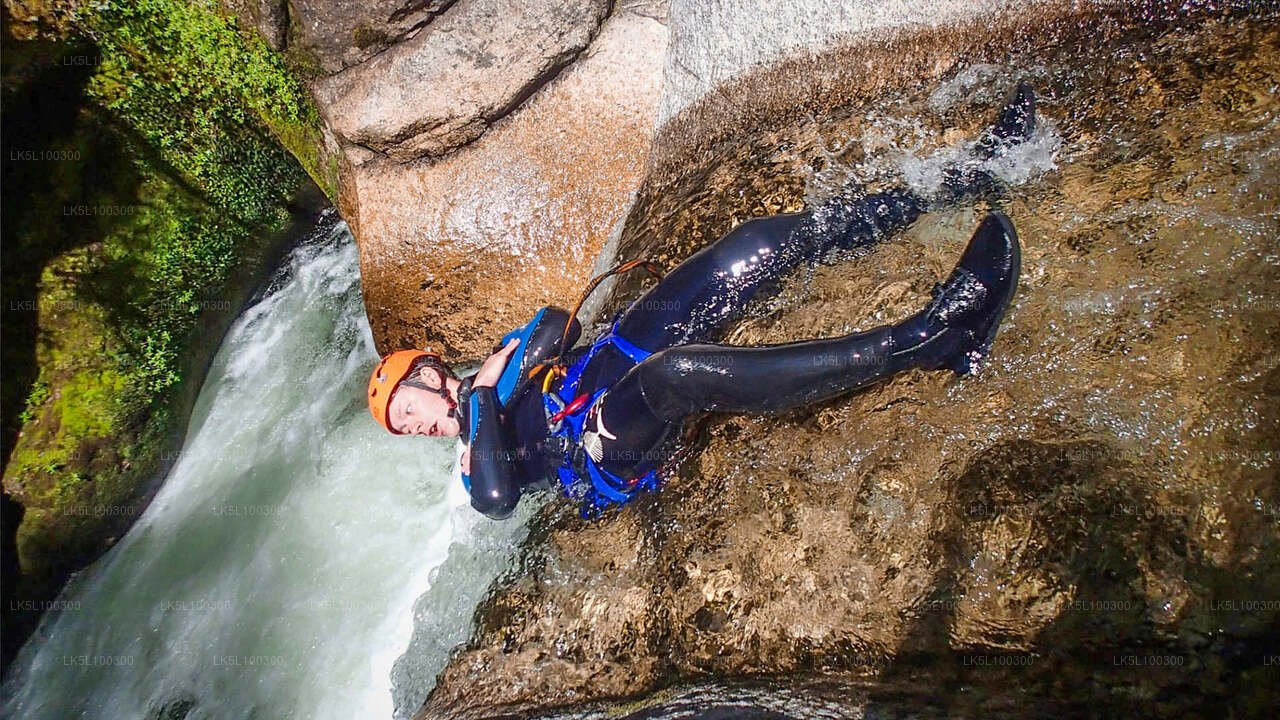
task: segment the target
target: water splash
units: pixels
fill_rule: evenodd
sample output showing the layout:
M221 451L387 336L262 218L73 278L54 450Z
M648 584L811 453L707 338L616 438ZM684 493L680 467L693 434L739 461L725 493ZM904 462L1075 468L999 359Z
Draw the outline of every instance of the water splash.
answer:
M975 160L977 140L969 140L944 146L922 157L908 150L898 152L895 162L908 186L916 193L926 197L936 197L943 188L944 174L949 168L968 167L988 172L1008 185L1021 185L1032 181L1057 168L1057 158L1063 141L1053 120L1041 117L1031 137L1023 142L1004 147L1002 152L989 159Z

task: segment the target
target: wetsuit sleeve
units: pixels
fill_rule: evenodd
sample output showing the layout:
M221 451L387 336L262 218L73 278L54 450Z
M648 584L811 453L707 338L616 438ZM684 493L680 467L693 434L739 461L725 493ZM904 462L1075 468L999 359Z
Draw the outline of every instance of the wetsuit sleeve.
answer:
M520 346L507 365L496 386L499 400L505 404L520 393L521 389L531 381L529 371L535 366L546 362L558 355L563 338L566 349L572 347L581 334L581 325L564 310L551 305L541 309L529 323L505 335L493 352L499 351L511 338L520 340Z
M521 485L514 446L500 418L500 406L495 389L491 387L479 387L472 390L473 429L470 446L470 494L472 507L492 519L505 519L512 514L520 498Z
M559 352L562 339L565 339L565 350L572 348L581 335L581 324L564 309L553 306L547 306L538 313L528 338L528 348L524 356L521 370L525 372L534 365L548 361ZM567 339L565 331L567 326Z

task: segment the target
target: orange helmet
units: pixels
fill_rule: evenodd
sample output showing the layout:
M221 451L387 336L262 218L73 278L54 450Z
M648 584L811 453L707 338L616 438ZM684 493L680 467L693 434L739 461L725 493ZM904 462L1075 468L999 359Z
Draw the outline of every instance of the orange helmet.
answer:
M368 400L370 412L378 423L393 434L403 434L390 427L388 415L390 400L395 390L408 375L414 362L420 358L427 356L441 357L437 354L416 350L401 350L383 357L373 371L368 386Z

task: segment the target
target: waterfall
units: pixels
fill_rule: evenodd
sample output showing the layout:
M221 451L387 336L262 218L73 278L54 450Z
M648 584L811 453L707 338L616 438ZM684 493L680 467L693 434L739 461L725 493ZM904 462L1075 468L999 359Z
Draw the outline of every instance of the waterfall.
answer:
M415 599L439 584L464 610L445 615L440 637L466 639L475 604L524 536L528 505L510 522L494 523L470 509L466 491L452 480L453 440L393 437L370 419L362 393L376 356L361 297L356 246L345 224L331 214L291 254L272 282L233 324L218 351L193 411L184 445L152 504L112 550L68 584L52 613L22 650L3 688L1 707L6 718L391 718L391 668L410 643ZM418 684L398 691L421 702L452 647L437 641L432 654L414 656Z

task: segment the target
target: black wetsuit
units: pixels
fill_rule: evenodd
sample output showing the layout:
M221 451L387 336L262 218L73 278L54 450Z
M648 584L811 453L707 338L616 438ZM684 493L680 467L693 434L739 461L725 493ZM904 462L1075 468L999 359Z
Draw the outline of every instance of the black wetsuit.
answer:
M954 271L924 310L896 324L840 337L757 347L739 347L712 343L757 292L803 263L815 261L834 249L863 247L888 238L910 225L926 210L925 202L904 189L867 195L849 192L812 211L750 220L685 260L622 312L612 331L626 342L602 344L581 367L573 394L593 398L582 412L580 433L572 444L551 432L551 409L537 382L526 381L502 403L495 388L471 388L469 380L463 386L464 427L471 426L469 487L474 508L494 518L509 516L526 486L557 481L557 469L571 464L580 475L588 465L623 495L609 494L617 503L633 489L627 485L661 465L668 436L686 416L707 411L762 413L792 409L841 394L908 368L950 368L963 374L986 351L1016 286L1019 263L1018 243L1012 224L1000 213L987 215ZM569 317L564 310L549 308L540 313L521 362L526 369L551 356ZM1030 91L1022 85L988 137L1019 140L1031 132L1033 114ZM991 181L986 175L955 170L950 183L951 200L971 196ZM564 360L571 365L587 350L581 348ZM1018 134L1001 131L1016 122Z

